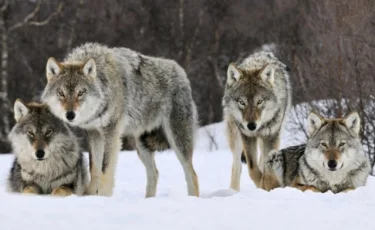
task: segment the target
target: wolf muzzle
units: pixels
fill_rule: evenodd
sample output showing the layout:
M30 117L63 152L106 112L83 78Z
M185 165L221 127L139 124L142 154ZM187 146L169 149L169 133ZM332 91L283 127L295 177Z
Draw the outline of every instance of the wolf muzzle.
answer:
M75 117L75 113L73 111L69 111L66 113L66 117L69 121L73 121Z
M43 159L45 155L45 154L44 150L40 149L36 151L35 154L35 155L38 161L39 159L39 161L43 160Z

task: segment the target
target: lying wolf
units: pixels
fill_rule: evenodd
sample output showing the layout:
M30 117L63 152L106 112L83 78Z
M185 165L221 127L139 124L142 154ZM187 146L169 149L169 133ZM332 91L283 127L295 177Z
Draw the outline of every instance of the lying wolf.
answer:
M364 151L359 139L360 119L357 113L354 112L342 119L325 119L321 116L315 113L311 113L308 118L308 129L309 137L306 145L294 146L278 151L271 151L268 159L265 165L264 173L262 173L257 165L254 166L251 172L253 180L258 187L268 190L279 187L291 186L303 190L312 190L318 192L332 191L334 193L342 192L354 189L360 186L364 186L371 170L369 160Z
M66 124L51 113L47 105L35 103L25 104L18 99L15 103L14 108L16 123L9 135L10 140L16 157L13 163L8 180L8 190L12 192L21 193L44 194L50 194L60 196L65 196L73 194L83 195L88 183L88 174L83 155L80 151L77 139L70 130Z

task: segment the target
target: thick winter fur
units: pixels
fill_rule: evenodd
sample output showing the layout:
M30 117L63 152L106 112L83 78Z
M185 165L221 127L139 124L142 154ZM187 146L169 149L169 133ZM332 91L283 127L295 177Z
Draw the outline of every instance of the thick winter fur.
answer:
M249 56L238 64L230 64L227 75L227 82L223 99L224 115L224 119L227 125L227 135L233 156L232 174L230 188L240 191L241 159L241 153L244 152L246 157L250 176L252 176L253 165L257 164L257 148L259 143L261 148L260 165L263 165L263 158L267 158L268 154L271 150L278 149L279 145L280 134L284 120L289 110L291 102L291 88L289 80L288 68L271 53L271 52L261 51Z
M13 163L8 181L8 187L9 191L18 193L49 194L60 196L66 196L74 193L78 195L83 195L88 184L88 174L82 153L79 150L77 139L70 130L65 123L53 115L50 111L47 105L35 103L25 104L21 101L17 100L14 107L15 118L17 122L10 133L9 137L16 157Z
M303 190L312 190L316 192L322 192L331 191L335 193L351 190L364 185L370 172L370 163L368 158L365 154L358 135L360 122L358 114L354 112L343 119L325 119L315 113L311 113L308 119L308 129L310 136L306 145L294 146L278 151L271 152L263 173L259 173L254 178L254 182L260 187L266 190L270 190L277 187L291 186Z
M146 56L126 48L110 48L96 43L88 43L73 50L61 64L51 57L47 64L47 75L48 83L42 96L43 100L51 106L52 112L73 126L78 126L87 130L91 149L90 154L90 166L92 179L88 190L89 194L111 195L113 191L116 161L121 145L120 138L122 134L135 137L138 154L146 169L147 177L146 197L155 196L158 178L158 172L154 158L154 150L162 150L171 147L175 152L183 167L188 187L188 195L199 196L198 180L192 164L194 141L197 119L196 107L192 98L190 83L184 70L175 62L170 60Z

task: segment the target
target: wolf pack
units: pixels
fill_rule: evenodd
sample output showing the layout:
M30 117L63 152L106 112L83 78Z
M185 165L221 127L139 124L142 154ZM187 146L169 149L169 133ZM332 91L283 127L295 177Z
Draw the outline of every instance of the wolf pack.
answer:
M136 151L140 160L145 166L147 181L145 197L154 197L157 191L158 171L155 161L155 152L170 149L174 151L184 171L189 196L199 196L199 181L193 165L194 144L198 125L198 116L189 80L183 68L172 60L148 56L126 48L118 47L113 48L97 43L87 43L73 49L61 63L52 57L47 61L46 70L47 83L41 97L41 102L24 102L18 98L14 105L14 115L16 122L9 135L15 157L8 178L8 190L15 193L63 196L76 195L92 195L111 196L115 185L115 175L118 155L121 149L122 137L134 137ZM304 191L309 190L316 192L346 192L365 185L371 170L370 162L362 146L359 134L361 121L357 112L353 111L343 118L325 118L312 110L307 119L307 130L308 138L305 144L279 149L283 126L291 106L292 91L289 68L269 51L260 50L236 63L229 64L224 95L222 102L226 134L233 157L230 187L239 192L242 164L246 163L250 178L258 188L268 191L276 188L291 187ZM76 135L72 131L72 127L83 129L87 135L89 158L87 163Z

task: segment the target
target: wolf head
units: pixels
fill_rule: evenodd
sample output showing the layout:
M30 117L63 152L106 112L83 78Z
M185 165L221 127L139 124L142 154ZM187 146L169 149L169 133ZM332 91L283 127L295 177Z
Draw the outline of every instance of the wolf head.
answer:
M224 112L233 116L238 124L245 130L249 132L255 132L261 128L264 123L271 120L280 106L277 101L277 98L274 91L274 76L276 67L272 64L268 64L259 69L251 70L241 69L233 63L231 63L228 68L227 75L227 83L223 102L224 108Z
M42 100L50 106L52 112L61 119L68 122L72 125L77 125L89 119L100 107L103 94L97 82L97 78L96 65L94 60L89 58L86 62L63 63L57 62L54 58L50 58L47 63L46 72L48 83L42 95Z
M361 161L365 155L362 148L359 137L360 125L360 119L358 113L354 112L351 113L342 119L325 119L317 113L312 112L309 116L307 126L309 137L306 148L306 159L311 166L317 169L324 168L325 170L334 171L349 169L357 162Z
M16 122L9 135L9 138L12 144L13 150L19 159L44 161L54 157L60 157L53 154L58 154L56 148L62 148L66 149L78 147L70 136L72 135L68 127L59 119L51 113L48 106L44 104L35 103L25 104L21 100L17 99L14 105L14 114Z

